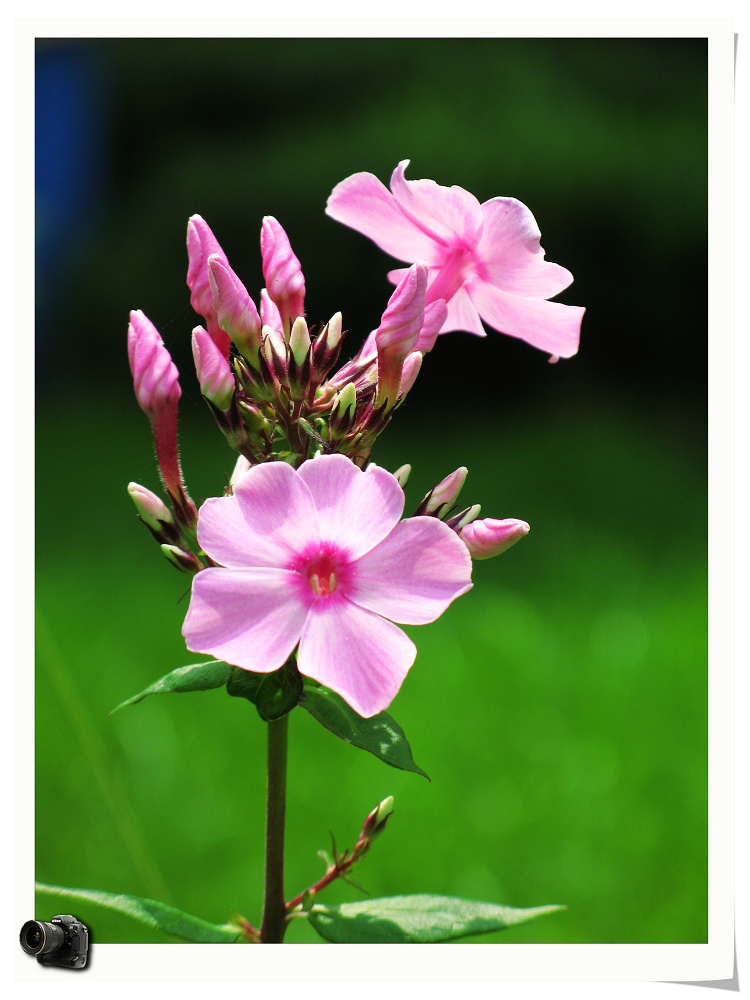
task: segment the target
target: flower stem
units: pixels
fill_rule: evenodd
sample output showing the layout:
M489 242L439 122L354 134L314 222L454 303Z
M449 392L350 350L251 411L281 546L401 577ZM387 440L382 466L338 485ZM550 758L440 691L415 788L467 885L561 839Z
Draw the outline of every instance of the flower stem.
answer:
M282 943L286 927L286 912L283 889L285 812L288 731L288 714L279 719L268 722L267 804L266 825L266 858L264 904L261 932L261 943Z

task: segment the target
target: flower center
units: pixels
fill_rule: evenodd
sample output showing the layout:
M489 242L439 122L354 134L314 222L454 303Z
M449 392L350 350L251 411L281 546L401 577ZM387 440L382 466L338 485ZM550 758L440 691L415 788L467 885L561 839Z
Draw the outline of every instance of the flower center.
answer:
M306 566L306 574L310 588L314 594L324 597L329 597L336 590L338 585L337 568L336 564L327 553L320 552Z

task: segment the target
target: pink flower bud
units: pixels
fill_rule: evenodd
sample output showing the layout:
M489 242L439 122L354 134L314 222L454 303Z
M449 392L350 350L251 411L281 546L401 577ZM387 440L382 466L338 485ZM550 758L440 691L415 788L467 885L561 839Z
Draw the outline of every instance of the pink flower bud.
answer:
M135 393L138 403L151 420L165 409L176 407L181 394L178 372L155 327L140 309L130 312L130 322L128 330L128 354L131 372L133 376Z
M279 310L269 295L268 290L264 288L260 294L260 311L261 323L263 327L267 326L281 334L283 333L283 325Z
M205 221L198 215L193 215L188 221L187 238L188 262L187 283L191 293L191 303L195 311L205 319L210 335L225 356L228 357L230 342L228 334L221 329L214 304L213 294L209 279L208 261L211 256L217 256L228 266L227 258Z
M472 558L476 560L491 558L504 552L529 532L529 525L524 521L513 519L500 520L489 518L473 521L458 530L459 538L466 544Z
M202 395L219 409L225 411L229 409L234 394L235 384L229 363L206 331L200 327L195 327L192 336L192 348L196 371Z
M248 459L242 455L239 455L230 478L229 485L232 491L242 476L252 467Z
M257 354L260 347L260 336L261 322L255 305L246 289L224 258L218 254L211 254L208 259L208 275L212 296L213 306L220 328L228 334L242 355L252 364L257 367Z
M423 326L416 344L415 349L425 353L429 352L433 348L438 335L447 318L448 308L445 300L439 299L426 305Z
M164 524L173 525L174 520L171 512L161 499L152 492L139 484L132 482L128 485L128 492L134 503L139 516L153 531L158 532L162 531Z
M423 355L418 351L413 351L406 359L403 366L399 391L399 399L403 400L412 387L420 371L423 359Z
M442 511L447 511L452 507L459 495L464 484L468 471L467 467L460 467L443 480L429 492L418 509L420 514L429 515L440 515Z
M392 407L396 402L405 359L414 349L424 322L424 304L428 271L424 262L418 261L409 269L391 297L375 336L378 356L378 380L377 399L380 404Z
M297 317L304 314L305 282L299 261L292 251L287 235L275 218L267 215L263 220L260 239L263 273L268 293L280 312L283 326L286 330Z

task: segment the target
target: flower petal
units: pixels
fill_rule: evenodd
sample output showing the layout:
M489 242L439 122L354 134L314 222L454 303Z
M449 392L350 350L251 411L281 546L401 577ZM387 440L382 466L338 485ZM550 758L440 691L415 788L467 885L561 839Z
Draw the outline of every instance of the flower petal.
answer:
M303 549L318 542L320 537L314 503L307 486L297 472L284 462L277 461L251 467L235 484L233 496L209 498L200 509L198 524L198 542L208 555L223 566L235 568L268 566L286 568Z
M578 349L581 324L585 308L539 299L522 297L501 291L473 276L467 283L467 291L484 322L502 333L522 339L531 345L558 357L572 357Z
M375 176L368 172L358 172L336 185L328 199L326 213L332 218L356 230L373 240L382 250L398 259L412 263L420 258L429 262L435 259L436 251L433 240L400 211L393 196Z
M550 298L571 284L574 276L566 268L545 260L544 251L540 245L541 233L532 212L517 199L498 197L483 203L484 227L475 255L481 266L479 277L504 291L530 297Z
M303 675L310 677L336 692L361 716L368 718L386 709L394 698L416 657L416 647L403 631L390 622L351 603L344 598L334 596L311 607L302 634L298 656L298 668Z
M446 319L440 330L440 334L456 331L463 331L483 337L487 335L482 325L480 316L477 310L465 288L461 288L448 302L448 310Z
M475 196L459 186L444 187L429 179L407 181L404 174L409 160L399 162L391 178L391 189L398 205L407 217L424 232L445 246L453 247L460 243L473 247L478 241L484 222L481 206ZM429 263L435 263L434 255L424 258Z
M356 559L371 549L389 533L402 515L405 499L403 491L394 477L383 468L371 466L364 473L349 458L336 454L309 460L301 465L297 473L310 490L316 507L321 541L333 543L345 559Z
M467 548L454 531L436 518L419 516L399 522L389 536L355 563L352 584L347 590L347 597L359 606L402 624L424 624L436 620L456 598L471 589L471 560Z
M262 673L273 671L283 666L299 640L307 614L307 608L300 596L297 574L287 570L260 568L234 570L217 567L204 569L193 578L191 601L182 630L187 646L191 651L209 654L244 669Z

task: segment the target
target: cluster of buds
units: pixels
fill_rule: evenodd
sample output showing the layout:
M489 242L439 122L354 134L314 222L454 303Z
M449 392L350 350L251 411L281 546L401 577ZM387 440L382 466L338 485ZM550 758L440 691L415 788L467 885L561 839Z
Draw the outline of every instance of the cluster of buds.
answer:
M367 465L373 443L413 385L425 354L432 347L448 310L442 299L425 306L428 270L422 261L410 267L390 298L378 329L371 332L358 354L331 377L345 333L339 311L316 332L308 326L304 313L305 283L301 266L281 225L272 216L263 219L260 242L264 286L259 295L259 309L231 267L219 243L204 220L196 215L189 220L187 235L188 266L187 279L193 307L206 323L192 331L192 351L200 390L229 444L240 456L237 469L281 459L295 466L318 454L343 453L361 466ZM197 518L196 509L186 490L178 455L177 409L181 391L176 367L152 322L139 310L131 313L128 335L129 360L138 402L151 421L158 465L169 505L142 486L132 483L128 489L140 515L174 566L193 573L205 565L190 549Z
M228 259L206 222L197 214L189 220L187 233L188 279L192 306L205 323L192 331L192 352L201 392L226 440L239 456L227 493L241 474L253 465L281 459L294 467L319 454L342 453L362 468L368 464L373 444L411 388L446 319L447 303L428 291L428 266L421 260L406 269L389 300L377 329L370 333L355 356L334 372L345 333L339 312L317 331L309 327L304 314L305 282L301 266L281 225L272 216L263 219L260 241L264 286L259 293L259 309L229 263ZM196 573L209 562L202 552L193 552L198 512L186 489L178 457L177 408L181 393L177 370L154 325L138 310L130 316L127 347L137 400L151 422L160 473L168 504L137 483L128 488L139 514L172 564L185 572ZM453 506L466 476L466 469L459 469L429 492L414 514L439 517L459 534L474 558L487 558L505 550L529 530L525 521L478 520L478 504L456 513ZM407 466L396 474L403 487L408 471Z
M188 280L192 303L207 325L193 330L193 352L201 391L230 445L251 464L282 459L295 466L316 454L342 453L365 465L374 441L414 381L428 340L433 341L445 316L446 304L432 305L426 313L427 266L420 262L410 268L390 299L379 328L373 332L356 358L330 379L344 336L341 313L337 313L317 332L309 327L304 315L305 281L299 262L281 225L271 216L262 221L260 244L265 287L260 292L258 309L204 220L196 215L188 222Z

